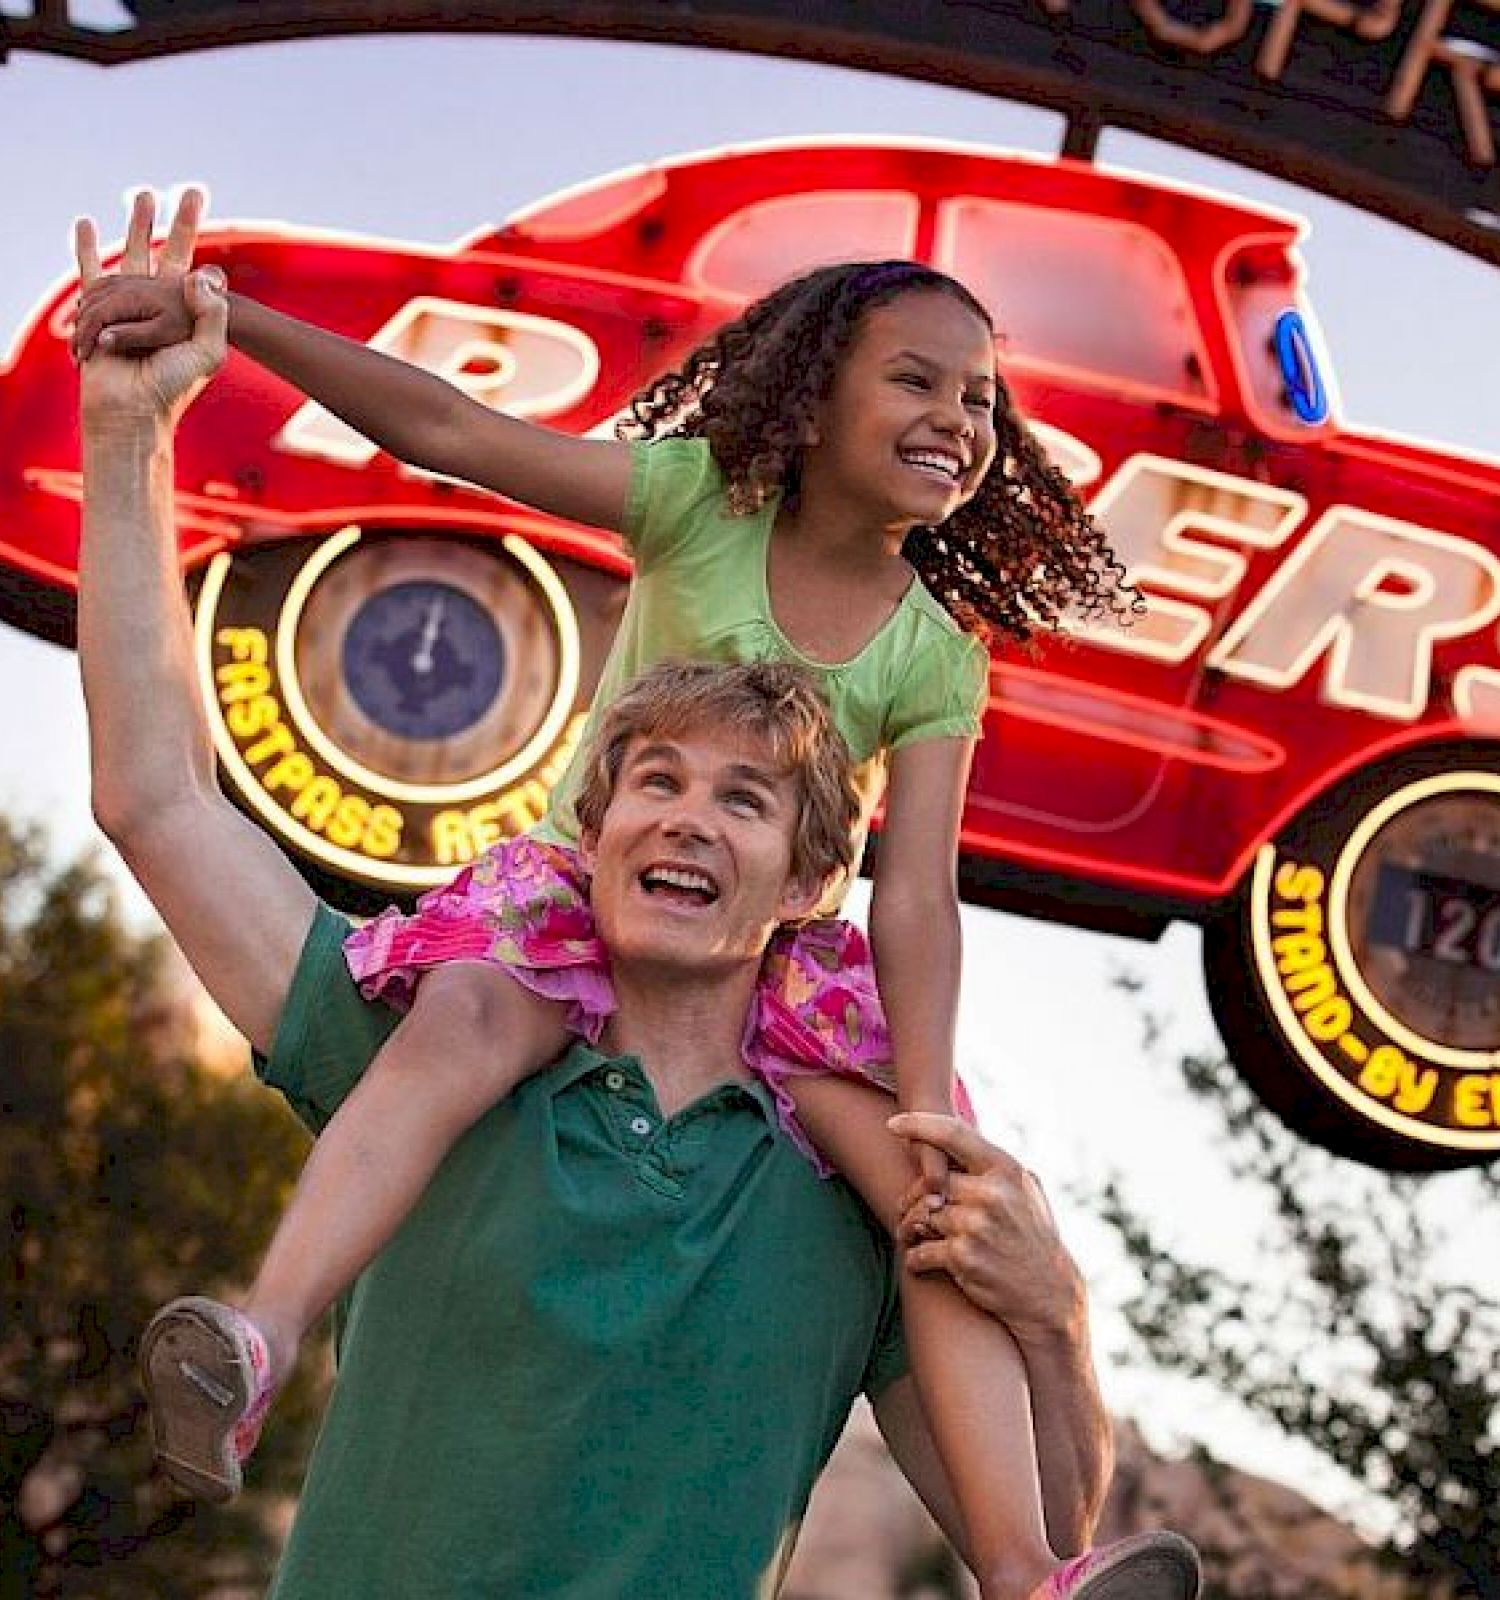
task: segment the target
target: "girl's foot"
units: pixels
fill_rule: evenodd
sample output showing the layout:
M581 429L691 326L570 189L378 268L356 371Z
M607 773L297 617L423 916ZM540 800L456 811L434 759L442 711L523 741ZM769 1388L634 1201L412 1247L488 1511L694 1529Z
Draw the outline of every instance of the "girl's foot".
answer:
M1087 1551L1059 1567L1032 1594L1029 1600L1195 1600L1200 1591L1201 1573L1197 1552L1188 1541L1175 1533L1163 1531L1138 1535Z
M156 1459L169 1478L194 1496L218 1503L232 1498L242 1487L242 1464L253 1451L274 1392L271 1356L266 1340L256 1325L233 1307L201 1296L174 1300L155 1315L143 1335L140 1358L143 1380L151 1412Z

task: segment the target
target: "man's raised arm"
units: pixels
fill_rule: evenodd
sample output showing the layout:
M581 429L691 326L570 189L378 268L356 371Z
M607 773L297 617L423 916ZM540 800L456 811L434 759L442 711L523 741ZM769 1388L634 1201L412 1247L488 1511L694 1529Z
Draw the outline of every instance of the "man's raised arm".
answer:
M96 353L82 366L80 397L84 490L78 645L88 717L94 813L219 1006L259 1050L269 1049L314 907L314 895L272 843L226 801L217 784L211 737L194 670L192 628L179 568L173 514L173 431L182 412L223 361L227 307L222 290L200 273L186 283L195 321L192 339L139 360ZM153 268L150 245L154 208L149 194L135 200L121 272L187 275L195 242L199 197L190 193L179 208L161 256ZM101 276L94 226L85 220L77 228L78 262L85 289Z

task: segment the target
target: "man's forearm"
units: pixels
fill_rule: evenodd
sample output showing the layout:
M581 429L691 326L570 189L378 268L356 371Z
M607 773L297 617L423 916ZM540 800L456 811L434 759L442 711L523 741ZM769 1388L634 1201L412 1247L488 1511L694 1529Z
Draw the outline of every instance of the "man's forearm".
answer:
M1112 1429L1099 1390L1093 1364L1086 1307L1081 1294L1066 1323L1051 1331L1016 1334L1028 1374L1047 1528L1052 1548L1060 1555L1075 1554L1091 1543L1113 1469Z
M94 810L108 832L128 830L191 787L215 783L212 745L194 669L192 628L182 584L172 514L173 456L170 425L141 418L85 424L83 444L84 498L78 629L78 646L89 724Z

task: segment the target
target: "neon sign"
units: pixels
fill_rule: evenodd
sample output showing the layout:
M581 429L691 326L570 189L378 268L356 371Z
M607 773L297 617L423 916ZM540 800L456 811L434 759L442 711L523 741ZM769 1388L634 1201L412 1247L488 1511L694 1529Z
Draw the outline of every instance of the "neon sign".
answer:
M1054 459L1086 496L1141 591L1145 610L1129 630L1081 619L1033 656L995 653L989 714L963 817L961 885L968 898L1149 934L1175 916L1202 922L1216 1013L1237 1063L1269 1101L1312 1136L1376 1162L1427 1167L1500 1153L1500 1130L1483 1110L1500 1064L1500 1012L1486 1000L1500 955L1500 890L1487 863L1500 841L1500 465L1349 427L1304 287L1296 219L1205 193L1081 166L944 146L837 142L717 152L589 184L446 251L246 227L205 237L202 253L285 310L443 373L487 404L582 434L607 432L633 392L772 282L822 260L906 250L968 274L996 308L1008 383ZM412 893L536 818L568 752L610 634L629 564L614 537L527 513L463 485L410 471L245 364L190 411L180 437L177 509L185 569L199 573L199 666L224 774L247 808L334 879ZM17 585L72 584L78 492L65 290L40 307L0 385L0 557Z

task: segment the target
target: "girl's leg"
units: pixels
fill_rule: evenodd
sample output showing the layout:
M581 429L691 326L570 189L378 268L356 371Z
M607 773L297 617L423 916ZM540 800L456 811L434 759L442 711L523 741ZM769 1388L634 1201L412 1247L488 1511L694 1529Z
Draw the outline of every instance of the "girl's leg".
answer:
M243 1308L270 1346L273 1383L291 1368L303 1334L395 1234L453 1144L483 1113L562 1052L568 1041L561 1005L536 996L499 967L475 963L457 963L434 968L422 978L414 1004L316 1142Z
M917 1278L903 1272L901 1282L904 1321L920 1396L965 1524L969 1558L986 1600L1025 1600L1060 1563L1047 1541L1028 1383L1021 1354L1005 1326L972 1304L946 1277ZM796 1079L792 1084L799 1120L826 1157L855 1187L882 1223L893 1231L899 1221L899 1205L915 1174L909 1151L884 1125L894 1109L890 1096L859 1083L825 1076Z
M567 1041L561 1006L538 998L496 966L458 964L436 968L423 979L413 1008L387 1041L316 1143L242 1312L201 1296L175 1301L156 1315L142 1340L141 1358L159 1464L179 1485L202 1498L223 1502L237 1493L272 1393L291 1368L305 1330L391 1239L455 1141L486 1110L560 1053Z

